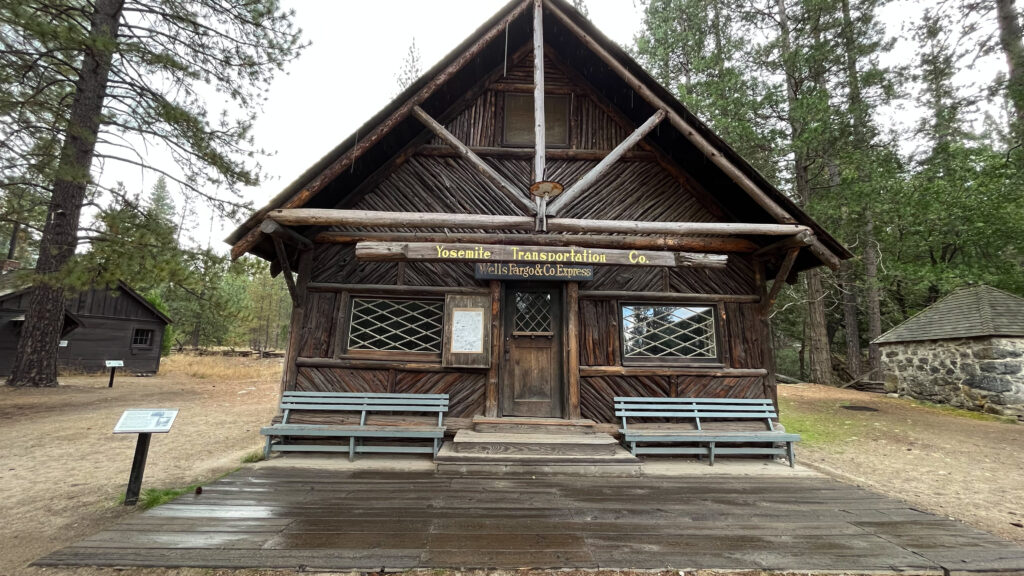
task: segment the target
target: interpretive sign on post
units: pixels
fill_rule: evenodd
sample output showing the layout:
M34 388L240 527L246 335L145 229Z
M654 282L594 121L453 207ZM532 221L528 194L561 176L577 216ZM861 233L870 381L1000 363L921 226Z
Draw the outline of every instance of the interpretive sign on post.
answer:
M115 374L117 368L125 366L123 360L106 360L105 363L106 367L111 369L108 385L109 389L113 387Z
M138 438L124 503L127 506L135 505L138 501L152 433L165 433L169 432L178 413L178 409L133 409L124 411L113 432L117 434L138 433Z
M132 409L124 412L114 429L114 434L131 433L168 433L178 413L178 409Z
M475 279L498 280L560 281L585 281L592 280L594 272L592 266L583 266L559 264L528 264L497 262L493 263L476 263L474 269Z

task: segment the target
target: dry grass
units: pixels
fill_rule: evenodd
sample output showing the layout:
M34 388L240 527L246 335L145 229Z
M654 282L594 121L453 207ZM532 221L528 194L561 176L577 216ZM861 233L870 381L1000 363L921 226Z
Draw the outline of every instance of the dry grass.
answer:
M238 381L256 381L263 382L279 379L282 371L282 359L273 359L237 358L217 356L200 356L180 355L176 354L161 360L160 375L165 376L178 376L201 380Z

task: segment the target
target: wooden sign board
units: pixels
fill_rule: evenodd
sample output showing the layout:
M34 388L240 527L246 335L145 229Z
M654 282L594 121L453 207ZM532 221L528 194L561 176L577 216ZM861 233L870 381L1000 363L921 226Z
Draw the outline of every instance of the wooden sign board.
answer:
M117 434L136 433L165 433L169 432L178 413L178 409L131 409L124 411L114 429L113 433Z
M491 347L491 303L489 295L458 295L448 294L445 300L444 325L442 352L442 365L448 367L485 368L490 367Z
M527 264L497 262L493 263L476 263L474 269L474 275L476 279L494 280L554 281L585 281L592 280L594 272L592 266L584 266L557 264Z
M356 244L357 259L371 261L452 261L475 262L513 262L525 264L550 263L555 264L596 265L655 266L677 267L676 255L671 252L586 248L571 246L562 247L466 244L379 242L360 242Z

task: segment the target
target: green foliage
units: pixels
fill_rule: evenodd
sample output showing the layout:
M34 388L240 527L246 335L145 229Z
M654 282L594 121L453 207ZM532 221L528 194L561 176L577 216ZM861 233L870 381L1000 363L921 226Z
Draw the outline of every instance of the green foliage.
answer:
M877 290L883 332L962 284L983 282L1024 295L1024 163L1012 160L1020 155L1006 128L989 122L981 133L968 120L977 116L978 93L958 82L959 72L972 64L971 58L995 51L996 24L990 3L974 2L953 15L949 4L930 7L904 33L904 40L918 46L916 60L888 68L879 63L896 42L879 23L879 15L889 0L780 0L749 2L734 0L645 0L643 30L636 36L634 52L655 78L672 89L693 112L856 254L846 279L825 275L822 300L826 313L826 338L837 358L845 358L844 323L856 322L863 348L868 347L872 290ZM809 359L803 351L817 328L807 323L809 298L803 286L784 288L771 319L780 370L797 377ZM924 112L920 122L907 130L888 123L908 107ZM852 317L844 313L841 290L852 292L856 308ZM875 279L869 278L867 256L872 257ZM1003 85L989 95L1006 95Z
M241 460L243 464L259 462L264 459L264 452L261 448L257 450L254 450L246 454Z
M169 315L170 311L164 302L159 292L154 290L143 295L147 301L155 308L165 315ZM170 352L172 344L173 330L170 324L165 327L163 338L162 337L160 355L164 357L168 356Z
M810 446L836 448L843 442L856 436L863 429L863 423L844 419L844 415L839 414L840 409L838 405L830 407L826 410L813 409L805 410L797 404L784 398L779 398L780 421L787 432L800 434L802 443Z

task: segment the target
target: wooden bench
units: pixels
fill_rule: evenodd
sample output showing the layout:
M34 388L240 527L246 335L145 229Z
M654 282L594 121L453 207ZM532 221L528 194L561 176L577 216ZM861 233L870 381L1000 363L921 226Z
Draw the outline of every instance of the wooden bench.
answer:
M633 454L688 454L707 455L712 466L716 454L759 454L787 456L791 467L795 464L793 443L800 440L800 436L775 429L773 420L777 415L771 399L670 398L614 397L615 416L621 419L623 440ZM758 421L765 423L766 430L751 430L705 429L701 422L722 420L749 422ZM631 429L626 425L629 418L655 418L676 421L665 424L635 426ZM737 446L721 447L720 444L769 444L769 446ZM654 444L674 444L671 446L638 446L637 443ZM682 426L679 419L693 421L690 426ZM785 442L786 447L774 446Z
M261 434L267 437L264 457L268 459L272 451L332 452L348 452L350 461L354 459L356 453L430 453L436 456L444 435L443 417L448 408L449 399L447 394L336 393L287 391L283 393L280 407L283 412L281 423L261 428ZM289 419L293 411L359 412L359 424L322 425L316 424L291 424ZM436 415L437 425L367 425L367 416L372 413L397 412ZM432 439L432 446L402 444L394 445L362 445L362 439ZM349 438L348 446L333 444L294 444L285 442L289 437ZM280 443L272 443L272 437L280 437Z

